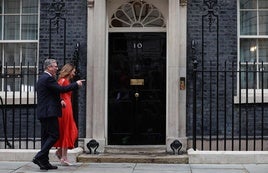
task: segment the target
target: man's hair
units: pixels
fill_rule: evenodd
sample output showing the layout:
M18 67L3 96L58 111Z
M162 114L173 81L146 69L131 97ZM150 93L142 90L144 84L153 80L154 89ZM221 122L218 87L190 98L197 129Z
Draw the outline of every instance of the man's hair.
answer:
M52 66L52 63L56 63L57 61L54 59L46 59L44 62L43 68L46 70L51 64Z

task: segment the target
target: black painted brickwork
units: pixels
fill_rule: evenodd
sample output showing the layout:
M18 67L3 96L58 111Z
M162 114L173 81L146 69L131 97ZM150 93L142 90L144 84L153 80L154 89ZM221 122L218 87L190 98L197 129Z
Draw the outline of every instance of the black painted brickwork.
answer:
M210 11L204 0L188 0L187 13L187 82L187 136L192 136L193 100L193 59L196 59L198 63L198 71L205 70L215 70L211 73L204 73L198 72L197 79L196 103L197 105L197 136L202 134L206 136L211 134L216 136L217 132L221 136L226 134L229 138L233 132L236 137L240 134L242 136L249 135L254 135L258 136L262 135L261 126L264 125L264 136L268 134L267 125L268 121L265 117L268 111L267 104L237 104L233 105L232 89L236 93L236 76L231 73L218 73L218 79L216 71L218 62L218 70L231 70L232 66L236 67L237 61L237 1L231 0L214 1L213 7ZM213 12L211 23L210 24L208 12ZM192 45L193 39L196 44L194 51ZM254 132L254 115L256 128ZM203 122L202 119L202 110L203 112ZM261 118L264 113L264 119ZM234 84L231 83L234 79Z
M76 43L80 43L79 53L79 57L78 68L80 72L79 75L80 78L86 78L87 46L87 0L64 0L64 6L61 12L61 17L66 19L66 58L64 61L64 54L63 50L64 42L64 26L61 20L59 27L58 34L55 25L51 28L53 28L51 32L52 36L51 49L51 58L57 59L59 67L63 66L64 62L70 62L73 57L74 51L75 51ZM40 42L39 46L40 60L39 58L40 66L40 73L42 70L42 64L44 60L49 57L49 19L55 17L55 12L50 7L54 0L42 0L40 6L41 4L40 19ZM85 132L86 126L85 122L86 116L86 90L84 86L78 90L77 95L73 101L79 104L73 109L78 109L77 117L78 119L79 137L85 137ZM73 95L76 95L75 91Z

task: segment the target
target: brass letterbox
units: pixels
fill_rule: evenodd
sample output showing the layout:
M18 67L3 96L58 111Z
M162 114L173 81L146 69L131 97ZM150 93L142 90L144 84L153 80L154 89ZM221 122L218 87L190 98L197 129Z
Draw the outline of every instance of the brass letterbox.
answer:
M130 79L130 85L144 85L144 79Z

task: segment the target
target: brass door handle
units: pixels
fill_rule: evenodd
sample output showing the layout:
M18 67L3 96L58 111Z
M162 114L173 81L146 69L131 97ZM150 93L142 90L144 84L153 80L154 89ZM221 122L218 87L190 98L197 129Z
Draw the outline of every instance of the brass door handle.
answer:
M139 97L139 93L137 92L133 95L137 98Z

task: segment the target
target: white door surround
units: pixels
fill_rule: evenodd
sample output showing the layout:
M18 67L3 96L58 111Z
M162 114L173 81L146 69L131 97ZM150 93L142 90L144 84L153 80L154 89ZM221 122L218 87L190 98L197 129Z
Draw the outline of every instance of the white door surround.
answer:
M155 6L161 12L166 23L166 27L151 28L143 27L138 27L132 28L128 27L116 28L110 28L109 25L110 18L115 11L117 9L124 3L128 3L128 0L95 0L92 7L92 0L88 0L88 19L87 23L88 29L87 52L87 86L86 129L86 137L84 141L84 147L91 138L97 140L100 144L98 151L102 152L107 144L107 80L108 40L108 32L152 32L161 30L167 32L167 92L166 96L167 100L166 115L166 147L167 151L171 151L170 147L170 143L177 139L181 141L183 145L183 149L186 150L187 146L186 131L186 90L180 90L179 83L180 77L186 77L186 31L187 15L186 6L180 6L179 1L177 0L142 0Z

